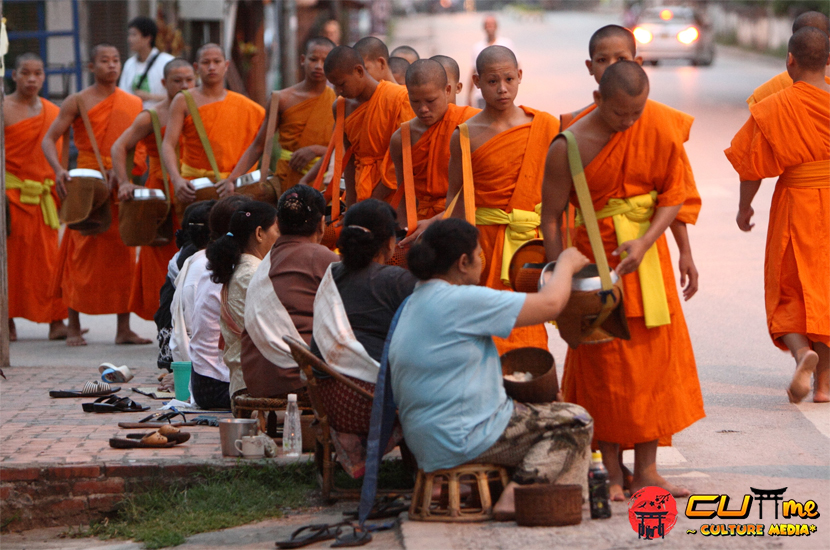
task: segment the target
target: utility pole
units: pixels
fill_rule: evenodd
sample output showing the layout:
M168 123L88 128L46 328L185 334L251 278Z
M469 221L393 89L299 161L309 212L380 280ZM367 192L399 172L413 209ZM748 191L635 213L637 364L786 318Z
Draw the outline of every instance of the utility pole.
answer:
M5 83L0 88L0 194L2 205L0 209L0 369L10 366L9 343L9 305L8 292L6 226L7 228L6 209L7 201L6 197L5 164L5 134L4 127L5 123L3 113L5 94ZM3 2L0 0L0 22L3 17ZM0 55L5 55L4 50Z
M282 3L284 7L282 20L283 26L282 71L282 87L288 87L296 84L298 68L297 62L298 58L297 49L297 35L298 23L296 5L296 0L286 0Z

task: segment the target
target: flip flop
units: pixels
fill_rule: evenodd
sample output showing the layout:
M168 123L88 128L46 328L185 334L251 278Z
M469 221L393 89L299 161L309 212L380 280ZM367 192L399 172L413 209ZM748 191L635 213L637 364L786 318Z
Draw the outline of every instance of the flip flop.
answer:
M49 392L50 397L55 398L92 397L108 396L120 391L121 387L112 387L107 383L95 380L86 382L81 390L53 390Z
M339 536L341 532L340 526L344 524L313 524L304 526L293 532L288 540L284 541L278 541L275 543L278 548L287 549L300 548L318 542L335 539Z
M186 432L181 432L174 428L177 431L168 431L162 434L162 430L141 434L128 434L126 438L110 438L109 445L114 448L124 449L141 448L169 448L185 442L190 439L190 434Z
M99 413L128 412L141 412L149 409L149 406L143 406L127 397L124 397L113 402L105 402L101 403L97 402L91 404L91 408L92 412Z
M373 537L369 530L359 526L349 525L352 529L352 533L348 534L340 534L336 537L336 541L330 547L355 547L365 545L372 541Z
M404 495L391 495L377 499L367 519L383 519L396 517L403 512L408 511L409 507L406 503ZM343 512L343 516L353 519L358 519L358 510L349 511Z
M113 395L99 397L94 402L88 403L83 403L82 408L84 412L94 412L94 406L104 404L113 404L123 399Z

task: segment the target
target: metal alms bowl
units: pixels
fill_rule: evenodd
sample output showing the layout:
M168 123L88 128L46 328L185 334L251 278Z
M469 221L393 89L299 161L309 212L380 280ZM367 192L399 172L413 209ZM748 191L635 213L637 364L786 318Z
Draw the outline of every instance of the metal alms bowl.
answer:
M100 179L98 180L107 181L98 170L77 168L69 171L70 178L79 177Z
M138 188L133 191L133 200L141 201L142 200L165 200L165 196L163 192L158 189L148 188Z
M191 183L196 190L200 190L209 188L214 186L213 182L210 178L206 177L201 177L203 178L199 178L191 180Z
M245 174L241 176L235 180L235 187L238 188L260 182L261 174L260 170L255 170L255 171Z
M602 287L601 279L599 275L597 264L589 264L574 275L572 281L572 291L579 291L586 292L599 291ZM541 290L554 270L556 262L550 262L544 266L540 274L538 285L538 289ZM611 268L610 273L612 285L617 283L619 277L615 271Z

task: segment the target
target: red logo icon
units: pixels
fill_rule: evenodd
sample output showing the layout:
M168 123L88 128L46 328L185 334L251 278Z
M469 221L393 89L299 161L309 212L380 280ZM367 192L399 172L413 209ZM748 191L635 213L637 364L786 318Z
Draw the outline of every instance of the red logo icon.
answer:
M634 531L638 533L638 539L652 540L656 538L664 538L675 525L677 517L677 508L675 499L668 491L659 487L650 486L642 489L633 494L629 501L629 522Z

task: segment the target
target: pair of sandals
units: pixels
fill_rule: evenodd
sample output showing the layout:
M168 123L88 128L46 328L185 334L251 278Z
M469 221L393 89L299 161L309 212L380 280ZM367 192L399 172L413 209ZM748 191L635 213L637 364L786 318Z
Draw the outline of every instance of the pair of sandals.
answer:
M128 397L118 397L114 395L100 397L92 403L84 403L82 406L84 412L104 413L125 412L142 412L150 408L133 401Z
M182 432L179 428L171 425L163 425L157 431L141 434L129 434L124 438L110 438L109 443L110 447L121 449L148 448L169 448L185 442L190 439L190 434L186 432Z
M169 425L177 427L188 426L204 426L219 427L219 422L217 416L203 415L197 416L191 420L186 419L185 414L175 409L168 411L158 411L136 422L120 422L118 426L125 429L136 428L158 428ZM176 422L172 421L180 415L182 420Z
M50 397L56 398L98 397L108 396L120 391L122 387L114 387L105 382L95 380L86 382L81 390L53 390L49 392Z
M299 548L323 541L336 540L330 547L355 547L365 545L372 541L372 532L386 530L394 528L396 522L393 521L375 525L365 525L361 526L350 521L346 521L334 524L315 524L304 526L293 532L288 540L275 542L277 548L286 549ZM352 533L344 533L342 528L350 528Z

